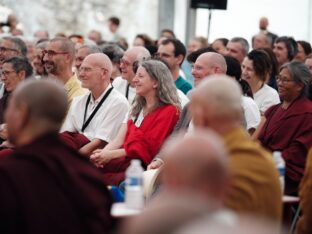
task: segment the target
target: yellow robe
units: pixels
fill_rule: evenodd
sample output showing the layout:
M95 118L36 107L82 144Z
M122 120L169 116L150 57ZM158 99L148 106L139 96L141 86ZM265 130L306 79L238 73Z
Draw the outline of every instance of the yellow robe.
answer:
M297 225L297 229L296 233L299 234L311 234L312 232L312 150L311 148L308 154L304 175L300 185L300 189L299 193L300 199L300 206L302 211L302 215L299 220Z
M261 147L258 143L252 141L248 134L243 129L237 128L228 133L224 136L225 144L230 156L230 160L229 164L233 179L231 189L225 200L225 206L240 213L249 213L264 217L277 222L280 224L282 212L282 195L278 173L274 165L272 155Z

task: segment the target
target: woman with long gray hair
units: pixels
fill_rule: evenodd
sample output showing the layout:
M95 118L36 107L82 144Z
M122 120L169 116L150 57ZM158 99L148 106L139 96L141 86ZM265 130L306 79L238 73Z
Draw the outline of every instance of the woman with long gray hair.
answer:
M311 76L306 65L300 62L295 61L282 65L279 74L277 77L278 91L283 103L281 103L273 106L266 111L263 119L259 126L260 132L259 139L264 147L271 151L281 151L283 157L286 163L285 186L285 193L289 195L297 195L298 191L298 187L304 172L306 158L308 151L312 146L312 103L306 96L308 92L309 84Z
M124 178L124 174L132 159L137 159L141 160L144 167L147 166L158 152L162 144L172 131L178 120L181 108L179 97L170 72L168 68L163 62L156 60L145 60L139 64L134 80L136 91L136 96L127 120L122 125L116 138L111 142L102 150L96 150L91 156L91 161L103 169L105 183L112 185L118 185Z

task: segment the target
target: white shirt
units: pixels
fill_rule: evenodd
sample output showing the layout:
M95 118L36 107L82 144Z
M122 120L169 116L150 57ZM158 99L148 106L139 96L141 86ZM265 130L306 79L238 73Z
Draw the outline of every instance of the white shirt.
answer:
M181 90L177 89L177 92L180 99L180 103L182 108L183 110L183 108L189 101L189 99Z
M241 100L242 108L243 106L244 115L246 122L247 125L246 128L248 130L252 128L257 128L258 124L259 125L261 118L260 112L258 107L254 100L252 98L244 96L242 96Z
M128 86L129 82L121 77L118 77L114 79L113 83L114 89L115 87L119 92L125 96L126 96L127 90L128 88L128 98L127 98L130 105L132 104L134 99L136 95L136 91L134 87Z
M125 116L129 110L129 106L128 102L124 96L119 93L116 89L113 89L102 105L98 110L89 124L82 133L81 129L83 125L84 121L84 116L87 100L90 93L85 95L74 98L66 118L60 131L61 132L67 131L72 132L78 132L84 134L90 141L96 138L104 141L109 142L116 136L118 131ZM92 94L91 96L89 104L87 108L86 121L98 104L107 91L112 87L109 85L97 100L93 100Z
M262 88L257 91L253 96L254 96L254 100L258 106L260 110L261 113L263 113L270 107L279 103L280 103L280 99L278 94L277 91L266 84L264 84Z

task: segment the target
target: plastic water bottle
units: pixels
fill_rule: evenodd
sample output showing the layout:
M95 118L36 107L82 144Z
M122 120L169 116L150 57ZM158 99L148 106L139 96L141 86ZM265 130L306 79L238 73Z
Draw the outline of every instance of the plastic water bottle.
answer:
M285 182L285 162L280 151L274 151L273 154L273 159L276 167L278 171L280 176L279 176L282 192L284 192Z
M127 168L126 173L126 180L125 199L126 207L132 209L142 209L144 205L143 182L143 168L142 168L140 160L132 160L130 166Z

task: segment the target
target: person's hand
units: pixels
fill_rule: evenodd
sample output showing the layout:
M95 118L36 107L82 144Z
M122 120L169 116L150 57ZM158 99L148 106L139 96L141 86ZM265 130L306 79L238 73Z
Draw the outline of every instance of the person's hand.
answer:
M7 140L6 141L2 141L4 142L0 145L0 147L5 148L14 148L14 145L12 144Z
M102 167L108 163L112 158L111 155L111 151L103 149L98 149L94 151L93 152L90 157L90 161L94 163L97 167Z
M0 137L4 140L6 140L8 137L7 124L1 124L0 127Z
M147 170L157 169L161 167L164 163L164 162L163 160L159 158L155 158L147 167Z

